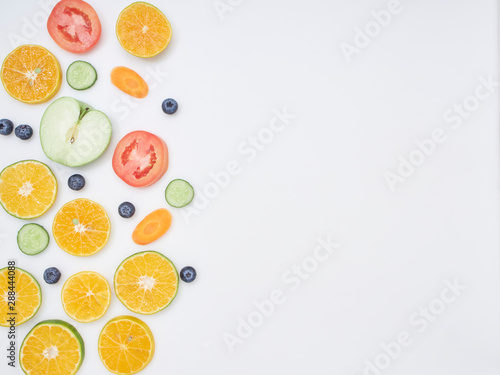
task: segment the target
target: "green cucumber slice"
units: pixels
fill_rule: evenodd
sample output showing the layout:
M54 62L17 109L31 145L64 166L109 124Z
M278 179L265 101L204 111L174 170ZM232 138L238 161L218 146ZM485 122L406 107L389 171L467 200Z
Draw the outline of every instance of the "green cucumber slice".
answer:
M28 255L34 255L38 254L46 249L49 243L49 235L47 231L41 226L35 223L31 223L23 226L19 231L17 237L17 241L19 249L24 253Z
M68 83L73 89L78 90L84 90L89 88L93 86L98 78L97 73L95 69L90 63L83 61L74 61L68 68L66 74L66 78Z
M194 190L192 186L186 181L181 179L175 179L169 183L166 189L165 193L165 197L168 204L173 207L181 208L189 204L193 200L194 194Z

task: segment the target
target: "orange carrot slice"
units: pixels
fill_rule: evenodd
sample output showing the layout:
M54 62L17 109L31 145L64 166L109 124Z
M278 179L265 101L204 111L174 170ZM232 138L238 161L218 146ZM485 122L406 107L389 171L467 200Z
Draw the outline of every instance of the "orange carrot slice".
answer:
M147 96L149 89L147 84L143 78L137 73L131 69L121 66L119 67L115 67L111 72L111 81L117 88L126 93L134 97L139 98L143 98Z
M172 217L170 213L167 209L162 208L154 211L147 215L137 226L133 232L132 238L134 242L140 245L145 245L150 243L158 239L165 234L170 227L172 221Z

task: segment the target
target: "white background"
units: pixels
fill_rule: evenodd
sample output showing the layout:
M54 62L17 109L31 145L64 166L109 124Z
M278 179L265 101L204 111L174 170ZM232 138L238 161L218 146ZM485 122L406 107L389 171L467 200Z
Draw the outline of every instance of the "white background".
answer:
M499 184L498 93L481 102L478 109L455 131L443 119L443 113L473 94L481 76L498 78L497 2L490 0L440 0L402 1L402 11L348 63L339 44L352 43L357 28L363 29L373 18L370 12L388 8L386 0L243 1L219 17L210 0L155 1L172 23L173 39L165 52L150 60L133 57L121 49L113 30L118 14L130 1L91 1L102 21L102 37L95 49L83 55L73 55L56 46L43 26L29 29L27 23L43 23L44 9L35 1L2 1L0 52L2 59L14 46L11 41L16 36L48 48L59 60L64 71L73 60L84 59L95 65L100 79L89 91L77 92L64 83L57 97L71 95L107 113L113 124L113 137L109 148L99 160L76 171L50 163L61 185L55 205L37 222L50 229L54 215L65 202L82 196L104 205L113 223L110 241L101 252L88 258L76 258L65 253L52 241L46 252L31 258L18 251L15 238L23 222L0 211L1 235L0 264L12 257L39 280L43 290L43 304L35 318L17 329L20 341L32 326L43 319L58 318L75 324L86 342L86 357L79 374L106 374L97 354L97 337L106 320L129 312L114 296L107 314L97 322L79 325L64 314L59 292L66 278L81 270L96 270L112 282L113 272L124 257L147 248L164 252L179 268L192 264L200 274L194 284L181 284L175 303L157 315L142 317L156 335L156 357L143 373L235 375L276 374L361 375L367 360L372 361L382 352L381 343L395 340L399 333L406 330L414 341L382 372L386 374L489 375L500 371ZM184 178L193 183L198 196L212 179L210 174L224 169L229 160L237 160L242 170L205 209L185 220L179 210L172 209L174 221L167 235L145 248L132 243L131 231L148 212L167 205L162 192L172 178ZM127 186L112 172L111 159L115 144L128 132L141 129L161 135L169 146L171 165L164 179L145 190ZM25 105L10 98L2 88L0 92L0 116L34 126L35 136L25 143L13 136L0 138L0 167L31 157L49 163L41 150L38 134L39 121L47 105ZM416 149L415 140L427 138L437 127L444 129L448 139L392 193L383 174L397 169L400 154L405 158ZM226 333L235 334L239 320L255 311L254 302L269 298L273 289L281 289L287 300L231 353L222 336ZM293 266L312 254L318 238L330 235L340 246L295 292L281 277ZM146 99L125 104L126 96L110 84L109 70L123 64L146 76L159 69L160 79L149 77L150 93ZM269 124L275 110L285 108L297 117L249 163L238 150L240 144ZM421 333L407 319L439 297L446 279L465 285L467 289ZM65 182L74 171L85 175L88 185L80 192L71 191ZM64 274L57 286L43 283L43 269L56 265ZM127 199L136 205L137 213L130 221L118 217L117 206ZM181 107L175 116L166 116L159 107L165 97L176 97ZM9 369L4 354L0 355L0 373L18 373ZM7 347L6 329L0 330L0 353Z

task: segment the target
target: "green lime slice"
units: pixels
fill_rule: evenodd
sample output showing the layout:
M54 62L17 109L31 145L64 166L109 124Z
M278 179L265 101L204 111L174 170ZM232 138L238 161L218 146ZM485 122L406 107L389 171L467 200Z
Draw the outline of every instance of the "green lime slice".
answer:
M46 320L40 322L34 326L24 339L21 345L19 353L19 360L21 369L27 374L42 373L51 374L55 373L73 375L77 373L85 357L85 347L84 342L80 334L74 326L62 320ZM45 360L45 364L51 362L51 365L46 365L47 370L34 367ZM57 370L52 372L52 368Z

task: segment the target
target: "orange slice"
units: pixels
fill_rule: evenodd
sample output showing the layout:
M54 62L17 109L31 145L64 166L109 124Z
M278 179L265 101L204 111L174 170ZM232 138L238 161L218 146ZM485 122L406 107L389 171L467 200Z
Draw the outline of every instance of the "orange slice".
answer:
M7 327L12 324L16 326L24 323L33 317L37 312L42 302L42 298L40 286L34 277L29 273L19 268L10 266L0 270L0 326ZM15 318L12 320L8 319Z
M3 86L9 95L18 100L25 103L33 104L45 102L54 96L58 91L61 85L62 79L61 69L59 63L53 54L43 47L36 45L23 45L13 50L4 60L1 70L1 78Z
M171 25L165 15L157 7L145 2L135 2L124 9L119 15L116 26L116 32L118 40L122 47L128 52L135 56L142 57L151 57L157 55L166 48L170 41L172 33Z
M54 203L57 193L57 180L48 166L38 161L32 160L25 160L13 164L7 167L0 172L0 203L5 210L11 215L21 219L32 219L43 215Z
M82 323L91 322L97 320L103 316L109 307L111 295L110 287L105 278L96 272L88 271L84 271L73 275L67 279L62 288L61 296L63 307L68 316L77 321Z
M98 351L102 362L107 369L114 374L125 375L134 374L144 369L151 361L154 354L155 344L153 335L150 329L144 322L137 318L130 316L120 316L111 320L105 325L100 334L98 341Z
M110 222L107 214L103 207L96 203L88 199L80 198L67 203L61 208L55 216L52 229L54 238L59 247L70 254L78 256L89 256L96 253L103 248L109 239L110 231Z
M83 361L85 354L84 342L78 331L70 324L61 320L47 320L39 323L28 333L22 343L20 350L20 365L25 374L32 375L73 375L77 373Z
M163 255L154 251L147 251L137 253L125 259L119 266L115 273L114 280L114 284L115 294L124 305L130 310L136 313L145 314L153 314L162 310L168 306L173 300L177 294L179 279L177 271L175 267L171 261Z

